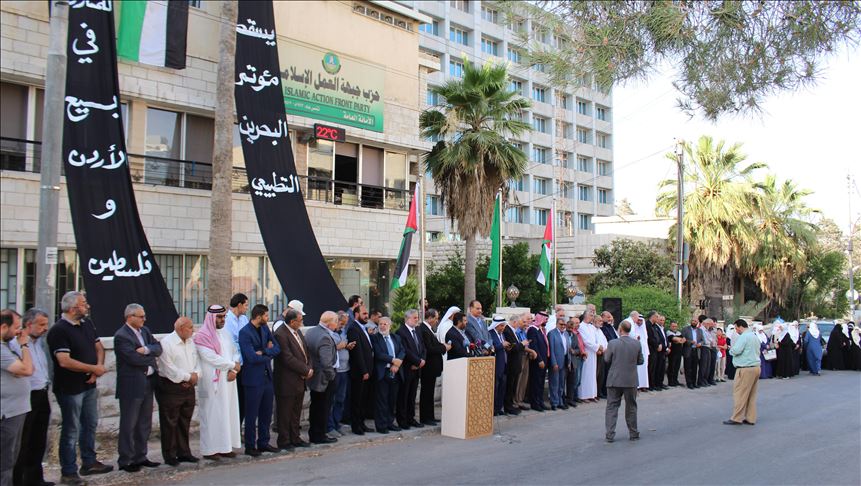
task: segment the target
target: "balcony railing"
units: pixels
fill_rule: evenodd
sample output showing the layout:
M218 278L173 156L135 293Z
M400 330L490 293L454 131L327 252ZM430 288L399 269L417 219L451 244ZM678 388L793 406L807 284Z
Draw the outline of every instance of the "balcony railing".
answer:
M408 210L412 194L407 190L300 175L300 188L306 199L340 205L380 209ZM139 184L154 185L204 190L212 190L212 163L200 162L148 155L133 154L129 153L128 160L132 182ZM41 166L41 142L5 137L0 137L0 170L39 173ZM249 193L250 187L244 167L233 167L231 177L231 188L234 193ZM61 166L62 174L65 166Z

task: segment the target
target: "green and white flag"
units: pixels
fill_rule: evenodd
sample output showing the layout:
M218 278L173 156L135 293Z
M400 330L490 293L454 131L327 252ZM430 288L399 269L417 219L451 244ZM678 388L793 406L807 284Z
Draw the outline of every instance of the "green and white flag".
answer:
M536 280L541 284L549 291L551 287L552 275L552 265L551 261L552 253L553 237L552 220L548 218L542 244L542 249L539 264L539 270Z
M117 44L117 54L119 58L151 65L179 69L186 68L186 57L189 5L188 0L126 0L121 3Z

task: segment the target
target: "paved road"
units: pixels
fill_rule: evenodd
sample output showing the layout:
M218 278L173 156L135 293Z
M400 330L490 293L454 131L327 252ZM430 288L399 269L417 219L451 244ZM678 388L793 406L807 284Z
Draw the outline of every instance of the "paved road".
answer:
M399 439L395 438L361 447L321 450L314 456L277 458L272 461L212 468L179 477L174 483L196 485L359 484L518 484L623 484L850 485L861 485L861 412L861 372L823 372L822 378L805 375L788 380L767 380L760 382L758 423L755 427L721 425L731 407L731 382L700 390L677 389L641 395L639 419L641 441L629 443L623 424L613 444L603 442L604 402L582 406L574 410L526 414L519 417L498 419L495 436L465 442L428 434Z

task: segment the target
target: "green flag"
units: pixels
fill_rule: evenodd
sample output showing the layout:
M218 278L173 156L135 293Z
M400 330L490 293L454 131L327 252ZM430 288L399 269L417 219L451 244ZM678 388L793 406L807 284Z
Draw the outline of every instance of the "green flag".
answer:
M491 290L494 290L499 282L500 277L501 241L501 226L500 221L501 193L499 193L495 201L491 231L490 236L492 245L490 261L487 274L487 278L490 282Z
M551 271L552 267L551 261L552 251L551 253L554 237L552 227L552 220L548 219L544 234L538 272L536 279L541 285L544 285L546 290L550 291L552 288L551 282L552 278Z

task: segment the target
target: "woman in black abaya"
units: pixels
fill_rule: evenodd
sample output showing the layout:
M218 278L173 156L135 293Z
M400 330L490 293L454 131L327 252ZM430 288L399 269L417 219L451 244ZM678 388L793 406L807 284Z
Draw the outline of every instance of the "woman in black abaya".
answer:
M842 325L837 323L830 334L826 350L830 370L845 370L844 354L848 348L848 338L844 335Z
M774 376L778 378L786 379L792 376L793 362L792 354L794 353L794 344L788 332L786 323L776 323L773 328L773 339L776 344L777 354L777 358L775 361Z

